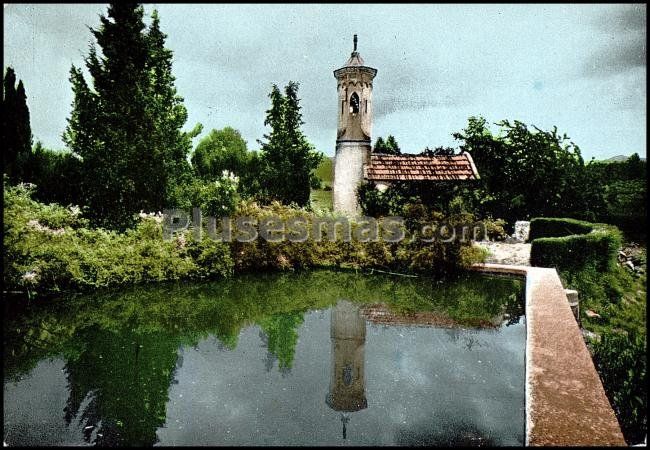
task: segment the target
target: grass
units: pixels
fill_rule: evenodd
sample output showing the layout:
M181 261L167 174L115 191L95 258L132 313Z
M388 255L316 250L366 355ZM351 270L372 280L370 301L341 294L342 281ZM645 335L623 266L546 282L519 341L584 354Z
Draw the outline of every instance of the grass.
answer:
M321 179L323 183L323 187L327 186L331 187L332 186L334 170L333 172L333 164L334 160L333 157L325 156L321 163L317 168L315 172L317 176Z
M331 211L333 206L332 199L332 190L327 191L322 189L320 190L312 190L310 198L312 206L316 209L317 208L323 210Z

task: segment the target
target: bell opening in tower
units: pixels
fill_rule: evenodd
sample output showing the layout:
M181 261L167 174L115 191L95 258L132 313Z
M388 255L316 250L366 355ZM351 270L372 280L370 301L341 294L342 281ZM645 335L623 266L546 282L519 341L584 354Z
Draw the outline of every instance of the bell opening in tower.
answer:
M359 112L359 98L356 92L354 92L351 97L350 100L350 113L354 114L358 114Z

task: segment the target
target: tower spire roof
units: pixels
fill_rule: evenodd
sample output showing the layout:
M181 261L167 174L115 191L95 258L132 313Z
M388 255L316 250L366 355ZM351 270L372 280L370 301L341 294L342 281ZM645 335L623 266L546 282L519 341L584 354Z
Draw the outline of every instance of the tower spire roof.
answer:
M347 61L345 65L346 66L365 66L364 61L362 57L360 55L357 50L357 46L358 42L357 34L354 34L353 41L353 52L352 52L350 57Z

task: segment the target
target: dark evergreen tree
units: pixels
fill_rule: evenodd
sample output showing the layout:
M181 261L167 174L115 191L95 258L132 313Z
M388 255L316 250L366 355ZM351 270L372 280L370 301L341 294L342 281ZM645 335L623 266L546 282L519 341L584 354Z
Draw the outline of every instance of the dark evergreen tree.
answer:
M284 96L275 84L269 96L271 100L271 107L268 111L264 124L271 126L272 132L264 136L267 142L260 142L262 153L262 171L261 175L266 193L270 198L279 200L286 204L294 203L301 207L309 204L311 180L315 177L314 172L323 157L321 153L317 152L307 140L300 128L303 123L297 92L299 84L294 82L290 82L285 88Z
M33 148L25 165L23 173L24 181L32 183L36 185L35 199L45 203L57 203L63 205L77 205L81 203L79 196L78 181L82 173L80 160L70 152L50 150L44 147L39 140Z
M32 138L29 113L23 81L19 80L17 88L15 70L11 67L7 67L3 81L3 99L2 103L3 113L3 144L4 150L3 157L4 171L9 177L11 181L22 181L24 177L24 170L31 151L32 143Z
M374 153L386 154L393 155L397 155L401 154L401 150L394 136L389 135L385 141L382 137L378 137L375 143L373 150Z
M166 34L162 33L158 14L155 9L152 14L152 22L147 35L150 51L149 70L151 74L151 90L150 99L147 105L154 125L149 139L150 143L161 151L161 159L165 181L165 200L168 206L175 206L176 199L172 198L175 185L189 182L191 178L191 167L187 160L187 155L191 152L192 138L200 133L203 127L199 124L191 132L186 133L181 130L187 120L187 111L183 103L183 98L179 96L174 84L175 78L172 73L172 61L173 53L165 47Z
M133 223L133 215L141 210L157 211L174 204L172 194L174 185L189 176L189 166L186 157L191 148L191 135L183 133L181 129L187 118L187 113L176 91L171 70L172 53L164 47L165 35L160 31L158 15L154 12L151 26L146 31L143 19L143 7L137 4L110 4L107 16L100 16L101 26L91 31L101 49L101 57L93 44L85 61L92 79L92 88L86 82L79 68L71 67L71 79L74 95L73 110L63 137L71 150L83 159L82 193L92 220L95 224L111 228L125 228Z
M373 152L378 153L382 153L385 148L386 145L384 140L382 136L378 137L373 148Z
M422 156L453 156L456 152L455 148L449 147L439 146L432 149L427 146L420 154Z

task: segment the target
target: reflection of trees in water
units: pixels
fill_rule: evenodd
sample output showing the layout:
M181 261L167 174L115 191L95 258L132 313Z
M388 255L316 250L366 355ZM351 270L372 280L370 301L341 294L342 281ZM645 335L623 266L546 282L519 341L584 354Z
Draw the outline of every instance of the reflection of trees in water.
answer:
M266 370L270 371L277 359L278 362L278 369L283 376L287 376L290 372L292 367L295 354L295 350L298 340L298 329L304 320L303 312L290 312L286 313L275 314L258 321L261 330L259 335L267 349L267 353L265 361Z
M508 319L505 325L510 326L518 323L524 315L525 311L525 291L521 291L520 293L513 293L509 295L505 303L504 308L504 312L507 316Z
M268 343L269 339L267 334L260 330L259 332L259 336L262 343L262 347L267 349L265 360L264 360L266 372L270 372L274 365L275 361L277 361L277 357L275 354L268 350Z
M470 351L475 347L481 347L484 345L479 338L479 333L484 333L488 330L461 329L463 328L445 328L444 332L452 342L456 343L462 338L463 343L466 349Z
M482 347L483 345L478 338L477 333L475 332L470 332L464 335L464 344L468 351L470 351L475 347Z
M450 427L440 430L433 431L431 424L420 424L411 428L405 428L397 431L395 437L395 445L414 446L433 446L460 447L493 446L498 445L490 435L484 431L478 429L473 424L465 423L458 423Z
M436 310L445 311L461 306L474 317L490 317L504 304L504 297L516 288L511 280L477 280L469 284L449 282L435 289L424 279L395 280L389 277L318 271L294 276L243 277L214 284L173 287L139 287L125 291L64 300L60 307L47 306L5 319L4 355L5 379L26 373L45 357L63 354L70 393L64 413L66 422L80 421L85 424L86 441L102 445L150 445L156 442L156 429L164 424L169 386L184 363L177 351L181 344L193 346L210 336L216 336L220 349L233 350L237 345L240 329L252 323L260 324L267 353L265 363L268 371L278 362L278 369L283 376L290 374L294 361L299 329L303 321L303 311L323 308L321 315L339 298L352 298L361 303L376 302L383 299L395 305L398 311ZM523 302L518 302L516 294L507 302L512 311L523 311ZM451 339L459 339L458 330L448 329ZM520 314L512 313L511 320L517 320ZM468 304L458 301L465 298L471 300Z
M68 360L65 367L70 394L64 410L66 423L70 424L74 418L84 425L84 438L88 443L96 430L94 444L102 446L121 446L125 445L148 446L157 442L156 430L165 423L169 386L178 367L177 358L178 340L162 333L136 333L128 328L116 333L93 326L80 331L75 338L81 341L82 350L75 359ZM91 398L86 407L79 411L85 398Z

